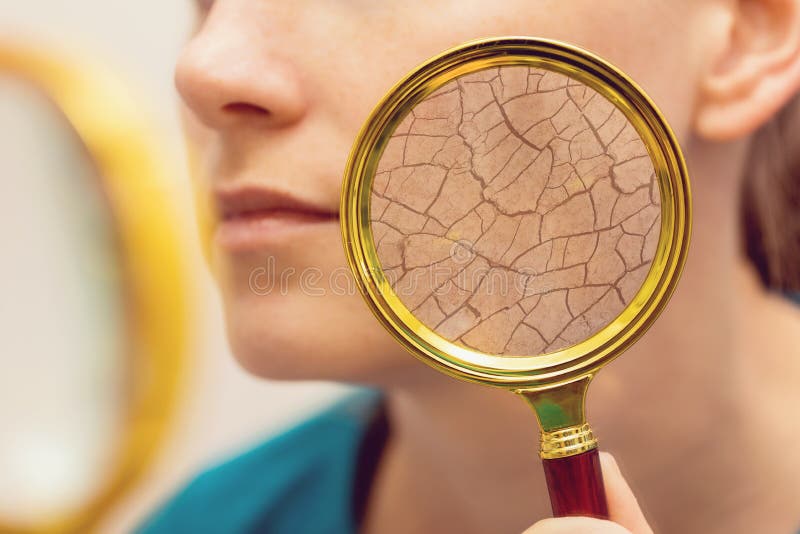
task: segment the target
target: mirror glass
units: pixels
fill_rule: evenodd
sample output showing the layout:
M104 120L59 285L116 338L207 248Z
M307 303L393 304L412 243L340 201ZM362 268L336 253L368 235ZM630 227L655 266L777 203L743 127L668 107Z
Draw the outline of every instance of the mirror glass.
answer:
M0 248L3 254L0 263L0 320L3 334L0 340L0 523L37 524L80 507L98 491L114 460L115 440L123 426L126 400L125 307L123 279L112 212L101 186L101 181L85 147L61 111L35 86L0 74Z

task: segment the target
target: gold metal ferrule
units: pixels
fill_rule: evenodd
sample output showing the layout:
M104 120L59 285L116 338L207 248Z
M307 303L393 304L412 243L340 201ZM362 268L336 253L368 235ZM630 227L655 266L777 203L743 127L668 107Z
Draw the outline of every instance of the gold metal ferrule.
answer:
M588 423L559 429L549 432L542 432L540 440L540 455L542 459L550 459L567 457L583 453L591 450L597 448L597 441Z

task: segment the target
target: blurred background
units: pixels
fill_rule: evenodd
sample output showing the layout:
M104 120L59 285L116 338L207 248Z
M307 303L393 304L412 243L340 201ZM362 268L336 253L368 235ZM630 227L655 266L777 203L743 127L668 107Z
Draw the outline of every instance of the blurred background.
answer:
M194 22L193 4L188 1L51 0L0 1L0 156L5 162L0 177L0 290L0 510L0 532L57 530L60 518L84 514L103 515L92 529L101 532L129 532L155 507L199 471L261 440L343 393L338 387L321 384L278 384L252 379L237 367L226 346L219 307L199 250L177 100L172 81L173 64ZM94 90L66 90L73 69L83 72L96 70L128 106L96 98L92 104L103 113L95 122L72 119L93 115L81 107ZM149 305L164 315L159 322L140 318ZM141 229L169 228L152 244ZM34 56L7 52L20 47L36 49ZM174 262L157 253L159 246L175 255ZM81 133L101 140L87 147ZM126 134L128 116L138 120ZM138 186L129 178L141 176Z

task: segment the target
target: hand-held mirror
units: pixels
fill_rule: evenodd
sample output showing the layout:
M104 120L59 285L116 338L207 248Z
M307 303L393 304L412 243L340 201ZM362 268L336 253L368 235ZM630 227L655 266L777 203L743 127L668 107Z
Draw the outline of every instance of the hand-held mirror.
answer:
M190 342L193 296L186 241L172 196L174 169L160 143L160 132L146 119L142 100L118 76L83 53L70 53L61 48L0 39L0 159L4 165L0 196L6 201L0 214L5 232L0 242L3 252L1 321L4 329L0 344L0 389L4 395L0 413L0 532L23 534L94 532L148 470L171 425Z
M688 176L678 143L657 107L629 77L594 54L560 42L524 37L503 37L470 42L430 59L397 84L374 109L354 144L345 175L341 211L345 249L358 286L376 317L403 346L426 363L455 377L508 389L520 395L533 407L541 428L540 448L554 515L608 516L596 440L584 416L587 385L600 368L633 344L654 321L673 292L686 257L690 231L690 196Z

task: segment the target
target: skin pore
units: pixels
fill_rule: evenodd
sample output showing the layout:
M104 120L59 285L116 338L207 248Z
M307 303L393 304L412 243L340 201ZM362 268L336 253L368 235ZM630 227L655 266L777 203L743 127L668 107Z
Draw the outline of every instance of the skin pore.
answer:
M365 532L461 532L520 532L549 513L532 412L510 393L454 381L420 364L398 346L374 319L355 290L348 290L337 214L342 173L353 140L372 107L391 86L416 65L447 48L475 38L502 35L528 35L560 39L587 48L610 60L638 82L664 112L685 151L692 181L695 216L692 247L683 277L669 306L644 339L596 377L589 394L589 417L605 449L613 451L655 532L793 532L800 524L800 458L792 452L800 437L800 425L792 411L800 399L800 313L785 300L763 289L741 253L739 194L750 134L770 118L800 86L800 2L789 0L617 0L601 2L441 0L426 2L220 0L201 7L203 19L176 67L176 82L187 109L187 126L200 159L200 197L239 214L252 191L266 190L307 214L314 212L314 222L288 232L279 219L274 236L252 245L237 245L223 221L215 230L209 257L222 294L230 342L240 364L258 376L279 379L324 379L376 385L386 390L393 432L371 495ZM264 292L263 273L291 273L284 286ZM299 274L313 269L323 294L309 290Z

